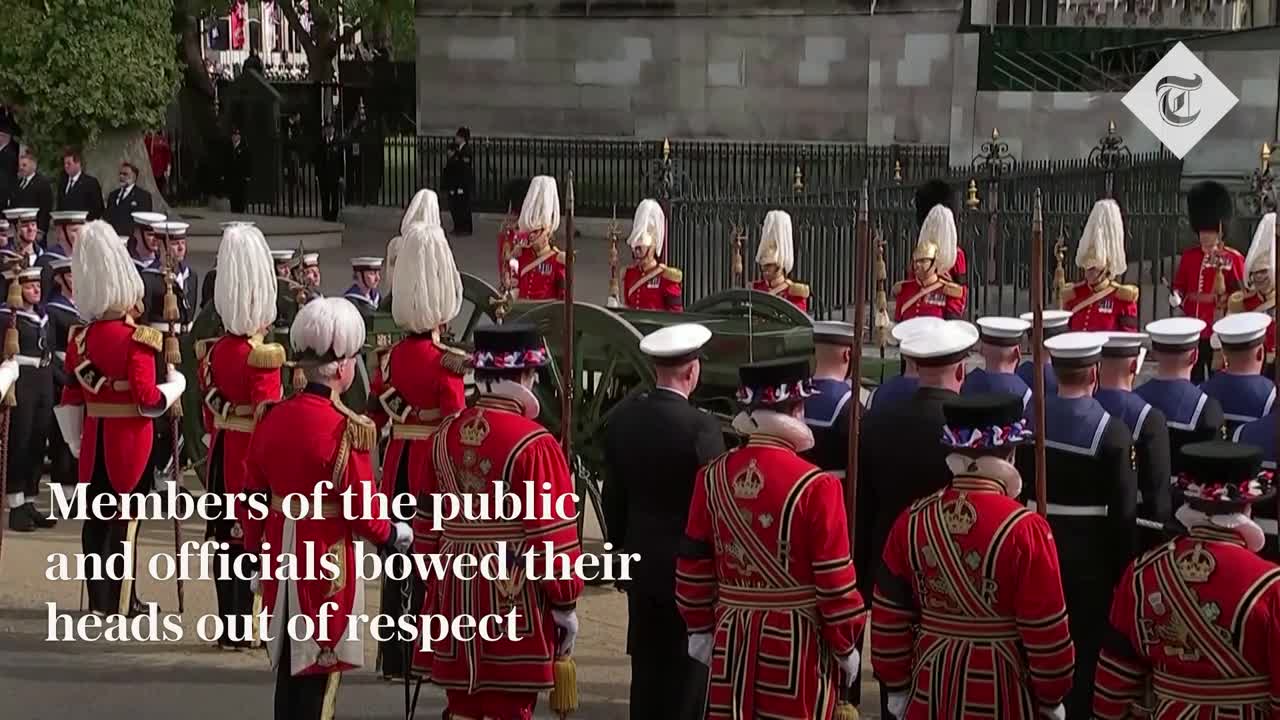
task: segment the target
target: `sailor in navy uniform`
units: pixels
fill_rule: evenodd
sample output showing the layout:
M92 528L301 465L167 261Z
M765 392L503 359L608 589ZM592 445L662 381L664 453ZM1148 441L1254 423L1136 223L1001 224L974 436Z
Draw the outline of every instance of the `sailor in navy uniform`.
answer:
M50 338L53 355L54 397L59 398L63 387L74 381L64 368L70 328L75 325L84 325L85 321L75 303L70 259L66 258L49 263L53 289L45 304L45 310L50 329ZM76 460L62 436L60 425L55 422L50 423L48 453L51 462L50 481L66 485L75 485L78 481Z
M1025 414L1031 398L1032 392L1027 382L1015 372L1021 358L1020 344L1031 323L1015 317L980 317L976 322L980 333L979 353L984 359L984 368L974 368L967 376L961 389L961 395L996 393L1009 394L1021 398Z
M1109 332L1102 350L1098 388L1094 396L1107 412L1123 421L1132 433L1138 488L1138 518L1163 528L1170 522L1173 511L1170 487L1171 472L1170 465L1169 432L1164 414L1133 391L1133 384L1142 366L1146 353L1144 342L1148 337L1145 333ZM1140 547L1147 548L1166 540L1166 532L1148 527L1139 528Z
M129 244L129 252L140 272L150 267L157 267L161 261L161 255L159 247L160 240L155 230L156 226L167 222L167 218L164 214L153 212L141 211L132 213L131 217L134 221L133 234L128 240Z
M75 242L78 238L80 231L87 219L87 211L55 211L50 214L54 229L51 242L47 242L45 252L36 259L35 264L42 269L41 281L42 297L48 299L54 294L51 264L59 261L70 260Z
M379 307L381 296L378 289L381 280L382 258L372 257L358 257L351 260L354 283L344 292L344 297L355 305L363 317L367 318Z
M17 404L12 408L9 422L6 469L7 499L10 510L9 529L22 532L54 527L56 521L38 511L34 503L39 494L39 482L43 469L48 428L53 422L53 372L48 321L40 306L40 267L26 267L9 279L21 284L22 305L16 308L5 306L0 309L0 325L7 328L14 320L11 314L16 314L19 348L16 360L19 367L19 375L14 385Z
M4 216L15 228L14 236L0 250L0 268L6 271L3 275L3 288L6 293L13 276L9 271L14 271L35 265L43 251L39 242L39 211L34 208L11 208L3 211Z
M1119 417L1112 416L1093 396L1097 386L1098 366L1106 336L1095 333L1067 332L1045 341L1059 384L1057 394L1046 394L1045 411L1047 515L1057 546L1071 632L1076 649L1076 668L1071 692L1066 701L1067 718L1091 718L1095 667L1102 645L1113 589L1135 552L1137 485L1131 458L1133 450L1132 434ZM1020 449L1016 464L1024 477L1035 478L1035 453L1032 445ZM1030 507L1036 507L1033 483L1023 489Z
M1070 311L1045 309L1043 313L1043 336L1046 341L1051 338L1069 331ZM1044 383L1045 393L1050 396L1056 394L1058 385L1054 367L1051 361L1046 361L1044 371ZM1029 387L1033 384L1034 372L1032 358L1024 361L1018 366L1016 373ZM1029 323L1033 323L1033 313L1027 312L1020 315L1020 319Z
M1205 394L1218 401L1222 408L1229 434L1240 425L1266 416L1275 404L1276 388L1273 380L1260 374L1266 361L1264 343L1271 321L1270 315L1256 312L1240 312L1224 317L1213 324L1214 340L1221 345L1225 367L1200 385Z
M1277 466L1276 453L1277 414L1274 410L1266 417L1238 426L1230 438L1235 442L1255 446L1262 451L1262 468L1275 472ZM1274 501L1256 505L1251 508L1254 521L1265 532L1265 545L1259 553L1262 557L1272 562L1280 563L1280 534L1277 521L1277 505Z
M849 376L852 353L857 351L857 344L851 323L819 321L814 323L815 362L814 385L819 393L805 400L805 420L816 439L814 447L800 455L838 478L845 478L848 462L848 448L850 412L861 410L860 398L855 398Z
M1136 393L1164 414L1169 432L1171 463L1171 473L1176 476L1181 473L1180 459L1182 446L1189 443L1224 438L1225 417L1220 403L1206 394L1190 380L1198 358L1201 335L1205 323L1197 318L1185 317L1172 317L1150 323L1145 328L1151 339L1151 352L1157 367L1156 376L1137 388Z
M918 387L918 374L915 360L900 352L903 373L888 379L870 392L865 401L864 413L880 412L899 407L908 401L915 393ZM889 338L890 345L900 346L908 338L920 333L926 333L937 329L946 321L939 317L931 316L918 316L893 325Z
M172 332L180 337L190 331L197 310L195 303L198 296L198 277L186 262L188 223L166 221L153 223L149 228L157 237L157 257L140 271L144 287L144 322L162 333ZM169 415L160 415L154 423L155 433L152 449L152 472L162 481L167 481L172 473L173 451L172 423ZM171 326L164 316L164 298L169 288L166 278L166 263L172 261L172 280L178 308L179 320ZM162 382L166 375L167 367L162 353L157 355L157 379Z

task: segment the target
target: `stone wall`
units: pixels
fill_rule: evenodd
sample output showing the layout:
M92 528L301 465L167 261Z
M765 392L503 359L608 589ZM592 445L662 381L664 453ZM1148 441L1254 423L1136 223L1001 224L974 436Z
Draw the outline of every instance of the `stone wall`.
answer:
M417 17L420 132L449 131L464 123L481 133L547 135L718 137L744 139L947 143L951 137L950 116L958 11L905 14L583 18L578 17L439 15Z

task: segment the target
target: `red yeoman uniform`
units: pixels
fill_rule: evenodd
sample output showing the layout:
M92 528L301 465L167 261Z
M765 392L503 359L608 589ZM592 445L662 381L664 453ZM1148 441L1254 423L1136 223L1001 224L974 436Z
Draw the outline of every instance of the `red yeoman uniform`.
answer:
M522 248L514 264L519 298L523 300L559 300L564 298L566 279L565 253L555 248L552 241L560 223L560 211L558 191L554 177L539 176L532 179L518 221L517 244Z
M415 525L415 552L478 555L496 551L498 543L505 543L513 564L510 581L461 580L452 572L431 580L423 612L451 619L464 614L478 617L516 612L517 639L459 641L449 637L434 645L433 654L419 649L414 666L447 691L450 717L530 720L539 691L553 688L553 660L571 650L572 638L556 640L569 616L576 635L576 603L584 583L575 573L557 576L580 555L571 477L559 441L535 421L539 403L528 388L510 379L494 380L485 373L531 369L545 364L546 356L533 325L508 324L476 330L473 360L481 393L476 405L446 419L433 438L418 484L411 489L419 497L419 513ZM433 529L431 495L473 496L493 494L495 481L522 498L532 495L537 508L563 506L566 517L523 517L517 520L441 518L441 531ZM557 577L545 578L549 544L556 558ZM531 554L537 579L526 576L525 553Z
M1031 436L1022 423L1022 399L1013 395L975 394L950 401L943 406L947 421L942 442L958 452L950 457L967 465L948 487L918 500L895 521L888 538L872 605L872 658L876 673L888 694L889 709L899 720L936 718L952 712L961 717L1038 718L1040 713L1058 708L1070 687L1074 662L1056 551L1048 523L1015 499L1022 483L1013 465L1002 457L979 455L977 449L992 453L1007 452Z
M1191 532L1142 555L1125 571L1112 599L1109 634L1098 664L1093 710L1096 717L1110 719L1133 717L1149 691L1155 706L1140 715L1158 720L1280 717L1280 568L1256 555L1264 542L1263 530L1242 512L1247 505L1270 498L1273 487L1270 474L1257 475L1262 453L1254 446L1214 441L1184 445L1183 458L1188 470L1178 478L1189 502L1176 515Z
M666 225L665 215L659 203L651 199L645 199L637 207L628 244L636 261L624 271L622 286L626 308L678 312L683 312L682 272L659 262L665 245Z
M813 445L812 435L802 419L789 414L788 406L813 394L806 362L766 363L742 367L739 398L749 410L738 416L734 426L753 432L745 446L720 456L698 473L676 572L676 599L690 635L690 655L710 667L707 720L733 720L759 717L831 720L842 688L856 681L858 662L857 646L865 619L863 602L856 589L841 482L797 455Z

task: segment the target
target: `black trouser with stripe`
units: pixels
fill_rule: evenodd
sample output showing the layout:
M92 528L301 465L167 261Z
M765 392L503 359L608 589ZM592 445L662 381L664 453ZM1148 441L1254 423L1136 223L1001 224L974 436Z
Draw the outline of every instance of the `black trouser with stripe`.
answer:
M247 647L250 643L252 624L246 626L245 617L253 613L254 597L249 580L236 576L233 571L229 577L214 579L219 615L223 621L224 635L217 640L219 645L226 647ZM243 534L238 521L223 517L224 513L215 511L207 520L205 539L219 544L215 554L219 568L225 556L226 567L234 571L237 558L246 552L243 546ZM216 438L207 475L207 491L216 494L227 494L223 471L222 445L224 434L219 432ZM246 564L245 573L249 572L250 566ZM220 549L225 542L227 550Z
M87 557L95 556L100 559L103 580L86 580L90 610L108 614L118 613L124 583L119 580L112 580L106 577L106 560L114 554L123 554L125 542L130 540L130 525L133 529L132 539L136 540L138 524L114 517L106 518L97 517L91 513L82 528L82 550ZM92 508L94 499L103 494L116 494L108 479L102 444L102 425L98 424L98 451L93 472L86 494L88 504ZM129 581L128 605L137 604L136 583ZM133 577L137 578L137 553L135 547L134 558ZM93 570L93 563L88 567Z
M281 624L281 636L282 648L278 660L277 674L274 697L274 720L331 720L336 702L336 686L340 678L339 673L328 673L294 676L292 672L290 638L285 630L289 616L288 592L284 592L284 606L275 609L287 621ZM331 682L333 686L333 698L327 702Z

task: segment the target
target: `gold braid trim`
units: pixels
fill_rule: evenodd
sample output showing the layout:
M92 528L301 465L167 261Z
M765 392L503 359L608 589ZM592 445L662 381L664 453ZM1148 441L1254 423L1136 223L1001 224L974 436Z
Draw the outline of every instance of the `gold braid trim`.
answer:
M248 357L248 363L251 367L259 369L277 370L284 366L286 358L285 348L281 345L274 343L256 344L251 350Z
M443 353L440 360L441 366L451 373L458 375L465 375L471 368L471 363L470 356L463 351L445 344L437 340L432 343Z
M276 400L268 400L259 404L255 410L255 423L260 422L268 411L269 410L280 402Z
M157 352L163 349L163 334L158 330L149 326L137 326L132 336L132 340L147 347Z
M197 360L202 360L207 357L213 346L220 338L209 338L196 342L194 347Z

